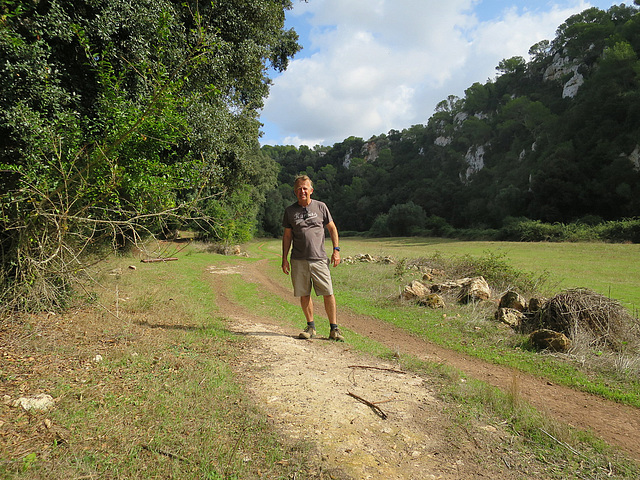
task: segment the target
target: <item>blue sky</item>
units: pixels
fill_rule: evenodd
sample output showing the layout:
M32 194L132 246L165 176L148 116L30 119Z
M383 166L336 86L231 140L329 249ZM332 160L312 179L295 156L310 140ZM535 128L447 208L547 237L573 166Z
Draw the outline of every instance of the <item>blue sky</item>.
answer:
M438 103L451 95L464 96L464 90L476 82L484 83L497 75L495 68L501 60L518 55L528 60L528 49L538 41L554 39L556 28L570 16L591 7L606 9L623 2L573 0L555 1L533 0L510 1L498 0L317 0L293 0L295 8L287 13L286 28L292 27L298 32L303 49L292 60L286 72L274 77L271 91L261 115L263 136L260 143L274 145L332 145L351 136L367 139L393 129L399 130L427 122Z

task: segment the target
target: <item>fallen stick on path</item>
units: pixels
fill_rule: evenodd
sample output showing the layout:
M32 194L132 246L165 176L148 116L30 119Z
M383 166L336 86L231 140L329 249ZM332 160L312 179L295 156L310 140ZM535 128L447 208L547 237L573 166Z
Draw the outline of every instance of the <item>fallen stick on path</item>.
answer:
M386 371L394 373L405 374L406 374L406 372L398 370L387 368L359 365L352 365L347 368L372 369Z
M348 391L348 395L354 398L368 406L374 411L374 413L383 419L387 419L387 414L375 404L366 400L359 396Z
M166 258L160 258L146 259L142 259L141 262L144 263L164 262L169 261L174 261L179 259L176 257L168 257Z

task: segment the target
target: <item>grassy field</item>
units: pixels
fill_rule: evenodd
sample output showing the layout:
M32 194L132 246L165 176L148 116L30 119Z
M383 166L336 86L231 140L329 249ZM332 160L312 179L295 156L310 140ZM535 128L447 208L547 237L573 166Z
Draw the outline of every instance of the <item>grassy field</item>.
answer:
M325 478L306 460L308 445L284 443L235 379L230 363L243 354L243 339L229 333L205 269L213 265L241 267L265 257L274 279L289 287L290 278L280 272L280 240L257 240L245 246L251 257L224 257L195 245L178 253L181 261L129 269L135 258L119 257L97 267L82 305L57 318L26 319L6 328L4 363L0 363L0 393L13 397L30 390L51 392L58 401L56 411L46 418L17 416L8 407L0 411L0 425L9 435L0 436L0 478L32 479L75 478L188 479ZM630 357L625 369L613 367L602 352L594 352L592 365L522 349L523 338L515 333L504 340L504 331L490 320L488 310L465 306L450 309L452 321L443 324L442 313L394 301L410 274L398 275L394 265L360 264L333 269L340 305L381 319L446 346L492 362L501 363L622 402L640 407L640 388L636 365ZM345 238L341 243L343 257L363 253L404 258L424 257L439 252L445 256L484 256L489 250L515 267L540 273L546 270L561 287L585 286L638 306L640 296L631 272L640 251L637 245L571 244L522 244L403 239L368 240ZM578 446L590 459L586 471L581 456L540 437L537 416L516 407L509 395L468 381L462 392L457 373L446 373L442 367L406 358L403 365L443 381L441 396L449 402L450 415L497 415L512 426L514 434L526 437L532 456L557 465L557 475L544 478L596 478L585 471L600 472L612 461L618 479L635 479L635 465L616 458L606 447L583 435L563 434L562 441ZM255 284L245 283L238 274L227 279L230 298L257 313L291 325L300 323L300 308L282 299L261 293ZM349 333L352 347L385 357L393 353L369 339ZM98 352L105 358L99 362L92 361Z
M447 255L469 255L477 257L485 255L489 252L502 256L516 268L535 273L550 272L550 284L563 288L585 287L620 301L631 309L640 309L640 278L637 273L640 263L640 244L573 243L475 242L463 242L444 239L420 239L407 238L364 240L360 239L342 238L343 256L359 253L369 253L373 255L389 255L399 258L413 258L432 255L437 252Z
M513 332L507 337L499 324L492 321L496 305L449 306L444 312L450 320L442 322L443 311L403 304L396 301L403 286L421 276L407 272L398 276L395 265L367 264L343 265L332 271L340 305L362 314L374 316L440 345L492 362L548 378L555 382L621 402L640 407L640 360L636 347L626 352L611 352L585 346L576 346L573 353L565 356L541 355L527 348L527 336ZM364 253L380 256L390 255L396 259L426 257L438 252L445 257L459 257L465 255L480 258L492 251L506 267L513 266L536 275L547 272L549 276L545 293L550 296L564 288L587 287L608 296L611 284L619 284L621 278L633 279L634 260L640 252L639 245L513 243L440 241L436 239L399 239L367 240L346 238L341 240L343 257ZM272 276L286 286L290 280L280 272L280 242L274 239L256 241L248 246L253 255L270 258ZM632 284L625 285L625 297L613 297L633 310L634 301L640 300L640 286ZM598 277L589 272L593 265L598 267ZM604 255L612 247L616 255ZM584 275L591 282L581 282ZM527 261L529 266L538 268L526 269Z
M640 262L640 244L571 243L477 242L465 242L443 239L403 238L379 239L341 238L342 258L358 254L389 255L397 259L427 257L437 253L447 256L460 256L469 255L475 257L485 256L490 252L505 259L509 264L518 269L536 274L549 273L549 287L554 291L546 293L556 293L560 289L581 287L590 289L619 301L633 311L640 309L640 278L638 274ZM279 241L274 239L267 239L256 242L263 251L278 255L281 249Z

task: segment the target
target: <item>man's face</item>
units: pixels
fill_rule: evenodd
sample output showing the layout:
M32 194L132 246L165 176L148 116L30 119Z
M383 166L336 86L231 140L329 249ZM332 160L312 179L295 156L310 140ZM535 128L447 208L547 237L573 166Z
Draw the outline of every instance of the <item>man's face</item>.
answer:
M301 206L305 206L309 204L311 200L311 195L313 191L313 188L308 180L306 181L298 182L294 188L294 192L298 200L298 202Z

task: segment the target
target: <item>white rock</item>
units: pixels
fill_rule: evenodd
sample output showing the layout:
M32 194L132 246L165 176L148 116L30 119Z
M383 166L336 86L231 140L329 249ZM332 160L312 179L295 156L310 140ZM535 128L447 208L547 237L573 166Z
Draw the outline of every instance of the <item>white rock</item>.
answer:
M34 396L28 397L22 397L13 402L13 407L22 407L26 411L40 411L45 412L49 410L55 406L55 401L50 395L46 394L39 394Z

